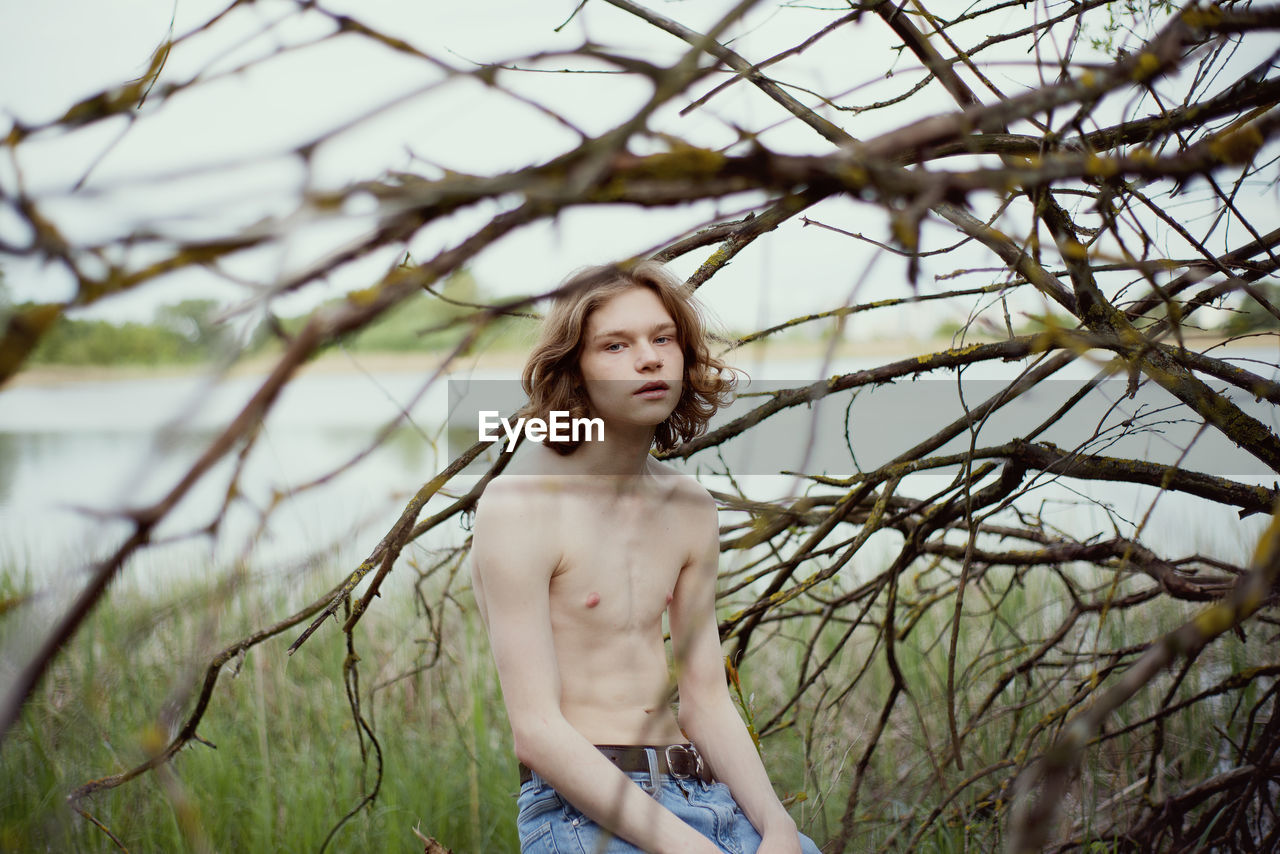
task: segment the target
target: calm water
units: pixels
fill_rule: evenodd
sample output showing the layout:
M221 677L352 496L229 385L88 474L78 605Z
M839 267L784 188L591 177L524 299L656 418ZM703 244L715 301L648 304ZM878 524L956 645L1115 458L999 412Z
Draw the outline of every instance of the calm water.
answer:
M422 392L423 375L413 373L345 374L310 372L294 380L274 407L240 475L240 493L216 539L201 538L142 557L140 564L175 579L233 561L251 549L256 565L285 564L326 548L343 561L358 561L372 549L410 495L447 462L444 426L450 398L444 382ZM128 527L110 515L121 508L144 506L165 493L253 392L261 378L241 376L216 385L200 375L26 386L0 391L0 563L38 579L76 572L89 559L109 552ZM823 409L822 428L850 425L864 470L933 432L932 425L960 411L953 378L890 387L862 398L846 413L847 396ZM1262 521L1240 522L1232 512L1178 496L1164 496L1150 524L1154 539L1174 551L1201 551L1240 561ZM1070 489L1046 485L1032 496L1057 521L1083 536L1142 518L1155 494L1149 489L1073 483ZM237 461L232 454L211 471L157 532L160 537L178 537L209 524L223 501ZM752 462L734 466L761 495L796 489L795 482L765 475L788 465L772 456L805 444L803 421L744 451ZM1174 425L1162 417L1125 447L1096 447L1098 453L1176 460L1180 429L1189 437L1195 425ZM754 380L793 384L880 362L845 362L824 366L812 361L747 366ZM329 483L283 501L255 541L262 509L306 483L336 470L372 445L378 430L404 410L410 414L387 441ZM1201 439L1197 469L1235 475L1248 482L1272 482L1246 457L1223 456L1231 447ZM996 444L1028 419L1051 411L1052 400L1045 396L985 427L982 444ZM986 395L980 381L1012 374L1017 365L986 365L965 374L970 403ZM1253 413L1276 426L1276 408L1248 402ZM466 536L456 524L441 532L430 545ZM1112 503L1115 515L1079 499L1078 492ZM1079 362L1068 376L1089 377L1093 368ZM1275 362L1270 350L1240 355ZM832 469L831 461L820 457L812 468ZM1126 403L1132 410L1155 404L1140 400Z
M165 494L257 387L258 377L239 377L216 386L197 376L20 387L0 393L0 559L40 577L72 569L110 550L127 527L110 516L114 509L144 506ZM377 376L310 374L294 380L277 403L244 465L239 483L241 499L234 502L221 535L214 541L204 538L188 545L188 558L204 557L192 570L241 555L275 494L286 495L304 484L335 471L372 445L379 429L412 403L423 380L408 373ZM345 557L370 550L378 540L370 528L390 524L409 495L438 468L445 449L433 432L443 420L443 386L436 386L415 403L407 419L383 445L326 484L288 499L271 516L269 528L253 550L260 561L287 561L330 545ZM237 464L234 453L213 469L175 510L156 535L173 538L208 524L218 512Z

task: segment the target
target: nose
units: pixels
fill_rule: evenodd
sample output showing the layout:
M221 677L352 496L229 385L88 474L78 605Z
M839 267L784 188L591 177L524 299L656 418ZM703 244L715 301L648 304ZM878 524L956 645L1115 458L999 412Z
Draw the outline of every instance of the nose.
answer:
M655 369L662 364L661 358L656 347L649 343L642 343L637 346L635 350L636 356L636 366L638 371L646 371Z

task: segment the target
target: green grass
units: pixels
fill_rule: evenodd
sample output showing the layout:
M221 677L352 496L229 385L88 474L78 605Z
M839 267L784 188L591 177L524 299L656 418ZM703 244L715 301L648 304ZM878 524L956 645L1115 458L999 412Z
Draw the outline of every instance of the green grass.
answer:
M908 690L898 698L866 773L858 804L853 851L985 852L1002 849L1008 817L998 787L1014 773L998 764L1044 751L1053 742L1065 717L1083 708L1076 693L1095 671L1092 656L1150 641L1191 618L1202 606L1160 599L1131 610L1084 616L1049 658L1051 666L1005 685L986 712L980 706L1001 675L1026 657L1065 614L1067 597L1049 575L1027 584L1012 583L1009 571L990 571L986 580L968 587L957 656L954 699L963 768L950 755L951 739L947 711L947 669L954 596L933 596L953 568L922 569L907 573L898 599L896 657ZM837 834L851 781L889 692L891 678L877 634L884 618L883 595L824 676L808 692L785 731L764 739L777 789L784 792L804 772L807 800L793 812L819 843ZM1244 741L1248 712L1274 677L1193 705L1167 718L1153 798L1174 794L1234 764L1233 742ZM1089 746L1080 773L1059 809L1059 831L1076 826L1086 840L1107 828L1106 810L1132 810L1151 763L1154 730L1148 723L1133 732ZM740 670L745 689L756 693L756 709L771 709L789 695L800 672L800 651L818 621L799 617L757 648ZM1250 643L1229 634L1208 647L1173 694L1174 702L1186 699L1249 667L1274 663L1264 627L1255 625ZM1182 663L1162 674L1109 718L1108 733L1139 722L1159 710ZM830 623L819 636L813 661L828 653L848 626ZM1099 596L1107 590L1111 576L1094 568L1078 567L1065 572L1090 581ZM1147 578L1130 575L1114 591L1119 596L1151 586ZM841 696L869 656L868 672L853 690ZM809 768L795 768L795 758L805 752ZM1100 850L1109 850L1110 840L1095 838ZM1110 804L1124 790L1127 800Z
M234 662L225 667L198 733L217 748L192 743L163 770L90 797L83 805L132 851L317 851L340 816L352 809L373 779L374 761L364 766L342 683L341 668L346 652L341 633L330 623L291 658L284 653L296 629L249 651L236 674ZM156 602L116 589L51 669L0 752L0 776L6 781L0 807L0 849L22 851L117 851L107 835L70 809L66 792L92 779L124 771L144 760L178 723L193 703L193 684L214 650L277 615L247 592L217 604L179 595ZM470 626L461 626L442 666L370 690L405 665L405 650L416 647L411 609L392 606L357 630L364 712L374 724L384 763L380 796L337 832L328 850L422 851L414 826L458 852L515 850L514 795L518 787L505 718L483 641ZM11 616L0 624L0 641L15 622Z
M949 569L923 568L905 575L899 594L897 659L910 690L898 698L859 795L853 851L986 852L1001 847L1008 814L990 801L1007 770L961 785L969 776L1029 749L1044 750L1057 733L1058 714L1092 667L1061 661L1028 684L1015 680L979 715L980 705L1002 674L1055 626L1064 610L1062 591L1052 583L1018 585L996 570L968 589L957 664L956 719L963 733L963 768L950 760L946 694L953 596L944 595ZM204 668L216 650L298 607L305 588L331 583L342 570L325 566L212 594L207 587L156 592L136 582L118 584L55 663L0 752L0 851L117 851L109 836L67 806L66 793L92 779L124 771L144 760L187 715ZM356 806L373 781L374 761L364 762L341 678L347 650L340 628L331 621L291 658L284 651L301 630L289 630L225 667L198 734L217 747L191 743L164 769L89 798L83 806L133 851L318 851L338 819ZM356 631L361 703L382 749L383 773L379 797L336 831L328 851L422 851L414 827L457 852L514 852L516 777L509 732L486 640L461 575L432 577L429 620L412 596L413 563L399 568ZM801 827L821 844L838 832L854 773L892 681L876 636L885 611L883 595L843 646L836 644L848 626L801 615L760 637L739 673L757 727L772 717L799 674L803 645L817 632L813 663L835 650L832 666L763 742L764 759L781 796L803 795L791 809ZM1165 725L1159 791L1175 792L1233 760L1227 738L1242 741L1248 709L1269 685L1265 680L1176 714ZM1090 747L1060 822L1080 822L1085 837L1106 827L1097 815L1120 790L1147 774L1153 740L1150 726ZM1083 618L1059 649L1092 653L1125 647L1173 628L1198 610L1192 605L1157 600L1144 608ZM1234 672L1268 662L1266 645L1227 636L1207 650L1173 696L1188 698ZM1175 678L1167 672L1112 716L1110 729L1139 721L1156 709ZM30 628L31 604L0 614L0 649ZM27 579L0 572L0 589L6 596L26 590ZM1133 577L1120 584L1120 594L1150 582ZM864 665L868 672L852 691L845 689Z

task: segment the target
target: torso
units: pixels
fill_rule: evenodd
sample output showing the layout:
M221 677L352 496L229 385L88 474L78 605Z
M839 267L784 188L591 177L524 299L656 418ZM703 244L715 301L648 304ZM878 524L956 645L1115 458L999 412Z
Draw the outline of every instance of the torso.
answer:
M663 641L663 617L680 572L690 556L689 543L683 539L676 509L657 492L673 492L673 485L660 480L642 495L608 499L595 489L562 496L562 558L550 582L551 615L562 686L562 710L568 720L593 743L669 743L683 740L670 708L672 694L666 650Z
M537 508L533 518L541 530L534 532L509 531L509 536L532 537L547 545L555 561L548 588L551 622L561 685L561 710L568 722L595 744L665 744L685 741L672 710L673 684L664 637L664 616L682 569L689 564L695 547L688 525L682 523L681 505L690 493L688 479L655 464L654 474L622 494L606 479L583 476L506 475L502 488L521 490ZM484 614L483 589L477 586L477 594Z

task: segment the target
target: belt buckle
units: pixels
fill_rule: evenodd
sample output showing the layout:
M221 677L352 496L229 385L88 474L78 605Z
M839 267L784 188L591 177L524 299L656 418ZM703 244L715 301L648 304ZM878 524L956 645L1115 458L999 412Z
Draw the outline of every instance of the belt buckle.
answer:
M673 778L683 780L698 778L702 763L700 755L681 744L671 744L664 747L664 757L666 761L668 772ZM673 750L680 752L677 754L692 754L694 769L692 773L685 771L677 771L672 754Z
M709 786L714 780L700 753L695 746L687 746L680 744L674 744L664 747L664 757L667 763L668 772L673 778L683 780L696 779ZM672 749L679 751L677 755L682 754L693 759L693 772L677 772L672 761Z

